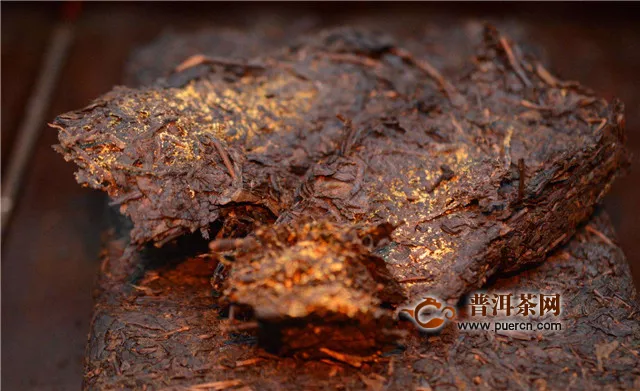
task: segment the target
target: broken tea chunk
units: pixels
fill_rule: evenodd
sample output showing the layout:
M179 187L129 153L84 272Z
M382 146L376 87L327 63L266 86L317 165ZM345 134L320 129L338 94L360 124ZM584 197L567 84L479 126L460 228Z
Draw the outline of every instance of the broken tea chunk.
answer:
M293 352L316 356L321 349L349 353L359 352L372 355L379 348L381 340L399 336L393 332L393 307L403 302L405 298L400 287L389 274L382 259L369 251L382 240L387 239L391 230L387 225L366 229L359 227L344 227L325 221L305 223L299 226L279 226L259 229L238 253L231 265L231 272L224 282L226 299L234 306L249 308L260 324L263 344L281 353Z
M432 295L453 304L466 292L482 286L491 275L543 260L550 251L569 240L580 223L588 218L629 160L624 147L624 114L621 102L607 102L576 83L566 83L541 70L539 62L491 27L469 38L477 46L473 57L445 74L428 61L439 54L367 29L335 28L302 38L299 43L246 62L246 67L210 58L207 70L177 86L162 80L141 89L116 89L82 110L59 116L53 124L59 131L60 144L55 148L80 167L76 177L80 183L105 190L133 222L132 245L140 247L150 240L158 245L199 229L206 235L210 224L225 215L224 210L242 204L268 209L276 219L275 226L302 228L307 220L329 220L341 232L355 225L370 227L389 222L396 227L388 243L371 248L371 256L380 256L409 301ZM265 262L268 246L255 249L257 259ZM281 317L288 313L275 303L269 308ZM309 248L297 246L288 254L305 253Z

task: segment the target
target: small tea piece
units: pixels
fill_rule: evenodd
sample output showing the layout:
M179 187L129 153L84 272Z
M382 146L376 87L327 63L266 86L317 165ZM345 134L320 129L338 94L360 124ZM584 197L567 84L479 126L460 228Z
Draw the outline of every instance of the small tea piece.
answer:
M394 324L392 308L405 300L402 290L388 272L383 259L370 252L382 240L388 239L390 228L385 226L368 229L338 226L327 222L309 222L300 227L281 226L258 229L252 239L245 239L232 265L230 275L225 281L224 298L240 307L248 307L261 322L262 340L280 353L294 352L309 355L322 349L341 352L372 354L379 348L381 340L397 339L399 335L393 333Z

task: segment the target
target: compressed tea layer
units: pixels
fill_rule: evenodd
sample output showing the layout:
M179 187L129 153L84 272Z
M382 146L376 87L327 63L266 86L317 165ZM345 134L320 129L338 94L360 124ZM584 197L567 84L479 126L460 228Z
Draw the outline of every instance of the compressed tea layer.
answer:
M211 295L210 277L217 264L209 257L191 257L164 264L154 257L132 286L130 274L122 274L124 241L110 241L105 252L87 350L84 389L184 389L197 387L215 389L248 387L263 390L296 390L313 385L314 389L369 389L377 387L390 390L425 389L586 389L590 387L620 389L639 388L640 360L637 353L640 336L640 310L627 263L620 249L614 243L615 235L606 216L596 216L568 243L541 265L514 276L495 280L485 292L550 292L562 295L561 315L550 320L563 323L561 332L497 333L493 331L461 332L452 322L438 335L420 335L412 324L406 324L409 336L384 350L382 355L367 356L343 354L314 339L312 330L303 341L314 342L314 358L273 356L256 346L256 331L220 317L220 300Z

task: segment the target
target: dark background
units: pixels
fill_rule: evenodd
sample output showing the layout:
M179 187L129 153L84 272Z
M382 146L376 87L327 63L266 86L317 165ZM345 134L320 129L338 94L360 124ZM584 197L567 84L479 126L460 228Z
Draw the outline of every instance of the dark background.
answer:
M524 40L544 48L549 68L562 79L578 80L608 99L619 97L626 103L628 146L637 158L640 153L640 24L638 4L586 3L473 3L405 3L243 4L206 3L83 3L75 21L74 38L44 122L51 120L58 114L84 106L122 80L124 63L134 47L147 43L167 28L185 31L214 26L239 27L301 20L314 26L346 23L369 18L415 24L453 17L460 18L476 17L483 20L527 26ZM44 389L78 389L81 383L83 355L92 304L91 293L93 281L99 267L98 257L102 232L107 229L105 199L102 193L81 188L74 182L73 167L50 149L56 141L56 132L44 124L26 172L22 192L2 244L2 387L6 390ZM2 2L2 173L10 157L17 130L24 116L25 104L34 87L53 29L61 19L63 3L12 3ZM640 280L640 175L633 165L631 172L616 183L605 203L618 231L618 240L630 261L637 287Z

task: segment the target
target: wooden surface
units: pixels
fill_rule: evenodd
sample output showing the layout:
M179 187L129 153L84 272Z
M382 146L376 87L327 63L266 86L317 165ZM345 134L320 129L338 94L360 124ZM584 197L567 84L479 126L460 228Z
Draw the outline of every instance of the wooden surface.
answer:
M627 105L628 144L635 156L640 156L640 79L636 76L640 63L640 31L635 20L638 4L600 5L543 5L439 5L411 5L419 9L401 14L390 12L394 6L379 4L353 4L349 9L323 5L316 11L311 4L288 6L276 16L264 14L268 5L180 4L116 4L86 3L77 22L75 39L46 121L50 121L56 114L80 107L121 81L124 63L131 49L152 39L163 30L171 27L185 31L212 24L240 27L305 13L296 23L322 24L348 22L375 14L384 19L393 19L408 23L419 23L423 18L438 19L440 14L477 15L498 19L515 18L540 27L540 34L529 38L545 48L552 67L562 78L579 80L607 98L619 96ZM44 125L28 173L24 189L8 232L4 235L2 253L2 332L2 386L6 389L72 389L80 387L82 358L91 307L90 291L98 265L96 260L104 218L103 195L77 187L72 175L73 169L50 149L56 138L55 133ZM4 171L28 96L31 92L50 33L59 15L59 4L32 4L2 3L2 162ZM640 176L638 170L632 170L631 174L615 185L606 203L618 231L620 244L627 254L637 281L640 274L640 238L639 222Z

